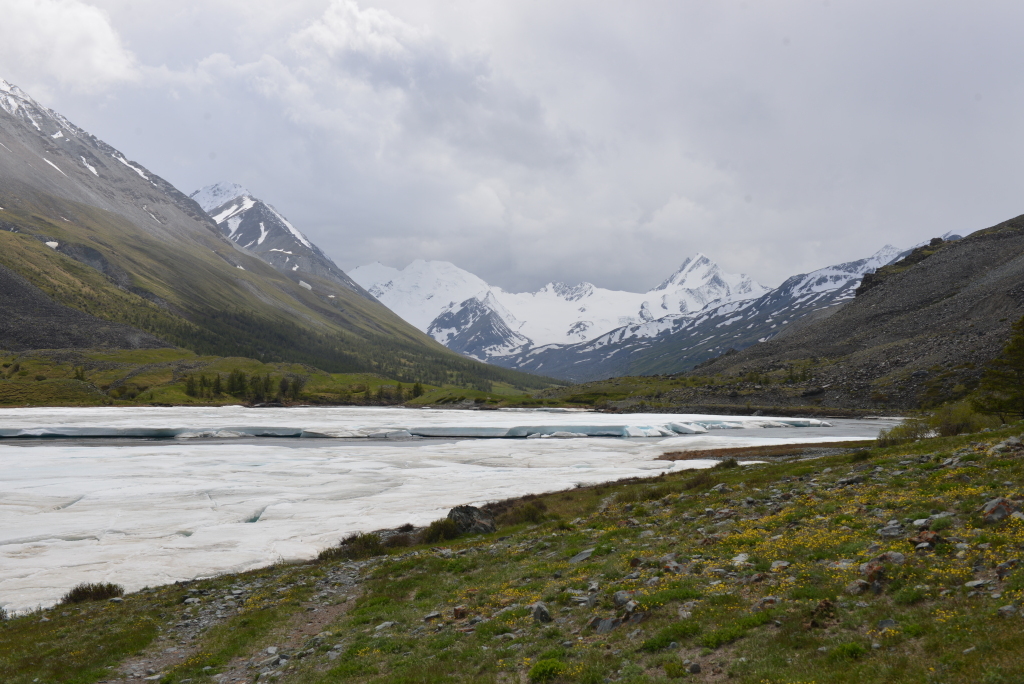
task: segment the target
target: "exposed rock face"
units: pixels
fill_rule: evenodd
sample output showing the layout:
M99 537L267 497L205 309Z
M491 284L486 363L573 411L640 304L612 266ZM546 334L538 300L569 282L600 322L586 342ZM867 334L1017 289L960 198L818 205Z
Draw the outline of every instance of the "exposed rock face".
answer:
M133 327L103 320L55 302L28 281L4 266L0 266L0 348L15 351L35 349L104 348L133 349L171 347L166 342Z
M496 531L495 521L483 511L473 506L464 505L455 507L448 513L447 518L454 522L460 534L482 534Z

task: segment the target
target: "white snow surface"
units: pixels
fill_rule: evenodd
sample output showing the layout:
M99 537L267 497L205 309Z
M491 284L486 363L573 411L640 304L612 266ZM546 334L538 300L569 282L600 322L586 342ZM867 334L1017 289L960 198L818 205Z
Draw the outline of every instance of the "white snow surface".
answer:
M696 312L710 305L756 298L770 291L745 275L726 273L705 255L698 254L685 260L679 270L656 288L645 293L637 293L604 289L585 282L572 286L561 283L550 283L536 292L514 293L489 285L478 277L447 262L416 260L402 270L375 263L362 266L348 273L354 280L409 323L426 332L441 313L460 310L474 298L481 302L491 299L499 306L493 308L512 331L529 339L533 346L552 344L572 344L591 340L622 326L647 322L671 315Z
M878 425L856 420L836 427L764 429L753 427L780 419L645 414L615 415L580 412L501 411L491 412L354 408L251 409L227 408L44 408L0 410L0 424L9 429L68 428L189 428L194 439L88 446L86 442L6 442L0 445L0 605L15 612L55 603L66 590L81 582L117 582L130 591L146 586L255 568L278 561L308 559L349 533L397 526L409 522L420 526L445 515L450 507L665 471L710 466L712 461L655 461L668 450L865 438ZM288 426L327 433L377 433L418 426L464 430L529 425L559 428L572 435L579 425L632 425L639 428L696 421L738 426L705 434L648 439L483 439L452 441L334 440L204 440L201 436L239 437L238 426Z
M220 206L233 199L250 194L245 188L237 184L222 182L210 185L195 191L188 196L196 201L206 213Z

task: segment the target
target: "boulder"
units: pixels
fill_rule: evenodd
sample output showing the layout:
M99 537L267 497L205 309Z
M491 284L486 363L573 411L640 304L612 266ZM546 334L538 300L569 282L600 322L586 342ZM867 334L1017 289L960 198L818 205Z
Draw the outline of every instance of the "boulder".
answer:
M892 539L901 537L904 533L903 527L898 524L892 524L890 523L877 531L878 535L884 538Z
M854 595L862 595L870 589L870 583L864 580L857 579L846 586L845 590L847 594Z
M616 607L622 607L629 603L633 598L636 592L632 591L621 590L614 593L613 598L613 602Z
M542 602L536 602L531 607L531 612L534 620L539 623L549 623L553 621L548 607Z
M455 523L457 529L460 534L491 533L496 531L496 526L493 518L480 509L472 506L464 505L450 509L447 518Z
M984 515L984 523L989 524L998 523L1019 510L1019 508L1016 503L1004 497L998 497L987 502L980 510Z

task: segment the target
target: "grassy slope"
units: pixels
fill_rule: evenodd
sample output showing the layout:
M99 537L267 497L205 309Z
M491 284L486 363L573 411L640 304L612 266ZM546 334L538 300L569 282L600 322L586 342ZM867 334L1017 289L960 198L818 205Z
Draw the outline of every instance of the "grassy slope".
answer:
M130 324L200 353L306 363L335 372L370 371L401 379L476 385L498 381L536 389L552 383L534 376L485 365L460 357L408 325L384 307L338 286L332 298L308 291L256 258L245 255L214 235L200 235L196 242L180 240L173 245L139 230L123 217L82 204L28 191L20 197L18 210L0 210L0 221L17 226L23 234L0 232L0 263L20 273L56 301L105 319ZM139 296L120 289L99 272L49 249L30 235L43 235L61 242L84 244L100 251L111 263L130 274L134 285L169 304L162 308ZM232 267L228 262L244 264L245 270Z
M329 373L307 365L282 362L266 363L251 358L204 356L180 348L140 350L43 350L11 354L0 353L0 406L173 404L178 405L219 405L245 403L248 398L242 395L190 396L185 394L187 375L204 376L212 382L214 375L219 373L224 383L231 371L242 371L249 377L270 375L273 387L278 387L282 378L305 380L303 390L299 398L286 398L284 403L342 404L408 404L414 406L468 402L493 406L563 405L559 400L540 400L507 383L496 382L489 391L422 384L423 396L412 398L413 385L370 373ZM401 400L396 396L399 383L403 386ZM75 378L80 369L84 380Z
M182 604L186 587L166 587L129 596L124 603L61 607L11 620L0 627L0 667L9 682L53 681L94 682L109 676L106 669L136 651L154 654L175 643L188 652L184 662L163 668L162 682L207 682L229 666L253 679L263 669L276 671L284 682L519 682L548 672L554 681L660 682L685 677L693 681L780 682L1017 682L1023 677L1021 617L1000 617L996 609L1024 599L1024 567L999 581L993 567L1017 555L1024 540L1024 523L1014 520L986 526L975 511L988 496L1019 492L1024 479L1022 456L992 453L973 436L930 440L860 454L673 475L549 494L513 504L498 520L506 524L497 534L456 540L443 549L420 547L357 563L334 560L199 581L187 587L210 611L228 587L245 589L243 608L189 641L183 631L196 610ZM266 661L257 651L286 640L300 610L325 607L345 599L333 593L350 572L363 578L357 601L335 621L287 652L289 662L248 669L244 661ZM875 531L888 520L925 518L937 510L955 514L935 527L947 541L917 554L905 539L883 540ZM904 564L887 564L881 593L850 596L843 588L861 575L856 566L890 549L907 555ZM647 620L600 635L586 626L591 618L618 615L611 594L631 589ZM556 620L547 626L534 623L527 606L545 600ZM595 607L576 606L573 595L586 595L591 581L598 584ZM856 473L868 475L863 484L836 489L835 480ZM590 560L571 565L567 559L586 547L596 549ZM963 585L974 578L993 581L974 595ZM683 571L666 571L664 557L673 552ZM986 436L987 442L1020 432L1022 425ZM701 674L684 674L686 659L701 664ZM943 460L959 454L961 466L942 467ZM548 519L537 524L524 523L542 510ZM748 553L746 565L734 566L732 558ZM772 561L789 561L788 567L772 572ZM453 617L455 606L464 606L466 618ZM439 620L424 622L431 611L441 611ZM849 569L833 565L844 558L853 562Z

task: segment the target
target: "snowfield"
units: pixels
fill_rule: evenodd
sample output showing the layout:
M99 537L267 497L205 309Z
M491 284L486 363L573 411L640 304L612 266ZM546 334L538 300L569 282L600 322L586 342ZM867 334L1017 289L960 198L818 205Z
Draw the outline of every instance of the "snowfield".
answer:
M233 407L214 409L167 408L27 409L0 410L0 424L10 431L49 428L51 434L89 428L102 435L132 428L188 432L185 438L148 441L10 439L0 442L0 605L13 612L52 604L79 582L117 582L129 589L259 567L279 561L309 559L347 534L412 523L420 526L445 515L450 507L677 469L709 467L712 461L655 461L656 456L670 450L869 438L878 433L877 421L837 421L833 427L755 427L773 419L640 414L614 415L579 412L502 411L498 412L339 408L249 409ZM673 423L695 424L736 423L733 429L712 429L702 434L649 438L417 439L391 433L431 429L455 434L526 426L570 435L581 428L625 426L648 429ZM378 439L297 439L253 437L237 428L287 431L375 435Z

